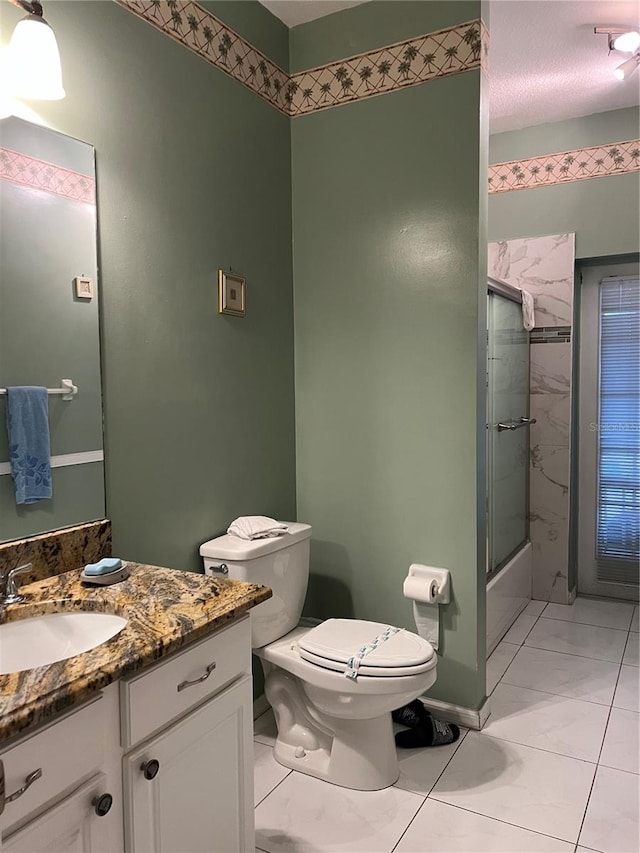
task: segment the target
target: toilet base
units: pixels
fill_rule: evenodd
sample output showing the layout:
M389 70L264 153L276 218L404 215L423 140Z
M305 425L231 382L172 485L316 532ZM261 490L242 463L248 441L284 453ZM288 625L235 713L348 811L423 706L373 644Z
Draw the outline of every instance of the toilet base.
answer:
M339 786L359 790L379 790L393 785L400 776L390 712L371 719L359 720L330 717L310 708L298 679L283 670L274 670L268 674L265 686L265 693L273 709L279 733L274 748L274 756L280 764Z

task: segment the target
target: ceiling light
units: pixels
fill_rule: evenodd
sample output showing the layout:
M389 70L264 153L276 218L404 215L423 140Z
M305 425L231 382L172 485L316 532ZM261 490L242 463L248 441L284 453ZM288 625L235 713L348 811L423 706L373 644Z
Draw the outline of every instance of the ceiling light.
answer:
M42 16L42 7L39 2L27 2L27 0L11 1L28 12L27 16L18 22L10 41L7 52L7 68L8 88L11 95L18 98L49 100L57 100L65 97L62 79L60 56L54 33L50 26Z
M638 67L640 64L640 53L639 53L628 59L614 70L614 74L618 80L623 81L627 79Z
M614 36L611 40L611 48L617 51L633 53L640 47L640 33L634 31L630 31Z

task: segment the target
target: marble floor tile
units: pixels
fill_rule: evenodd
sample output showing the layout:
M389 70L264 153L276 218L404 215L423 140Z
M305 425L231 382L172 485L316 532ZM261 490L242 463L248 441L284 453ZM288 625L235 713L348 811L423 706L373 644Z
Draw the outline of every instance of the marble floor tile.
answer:
M622 665L615 694L613 704L614 708L620 708L632 711L640 712L640 697L639 692L640 686L639 681L640 670L636 667Z
M273 712L270 708L254 721L254 740L267 745L274 746L277 736L277 728Z
M586 762L498 739L480 733L470 731L429 796L434 799L537 832L576 843L596 767Z
M640 848L639 823L639 776L606 767L599 767L591 795L580 837L580 845L606 853L634 853Z
M521 645L535 624L538 617L521 613L503 638L502 642Z
M256 846L268 853L317 853L320 849L337 853L341 851L359 851L363 853L390 853L425 800L421 796L392 787L380 791L366 792L342 788L293 771L274 791L265 798L255 811Z
M502 641L495 649L487 661L486 680L486 688L487 696L491 694L520 648L520 646Z
M628 634L624 631L547 618L540 617L525 641L524 645L617 663L621 662Z
M626 665L634 666L638 667L640 664L640 635L630 632L628 638L622 663Z
M639 622L640 607L636 605L635 609L634 614L631 621L630 630L637 633L640 631Z
M273 748L258 742L254 742L254 806L260 802L292 771L278 763L273 756Z
M541 615L547 605L547 601L531 600L526 607L523 612L525 615L536 616L536 617Z
M425 796L429 793L435 783L461 744L467 732L463 727L459 739L454 744L424 749L398 749L398 756L400 767L400 777L396 783L396 787Z
M603 601L578 597L571 605L555 604L549 604L545 611L544 618L556 619L603 627L613 628L628 631L634 611L634 605L626 602Z
M612 768L629 772L640 774L640 714L636 712L612 707L609 719L602 752L599 760L599 764Z
M610 707L500 683L496 688L491 699L491 715L483 730L482 734L591 762L597 762L604 736Z
M554 694L610 706L612 702L619 671L619 664L582 657L523 645L502 678L503 683L539 690Z
M427 799L396 848L394 853L482 853L555 853L573 853L573 844L533 832L434 800Z

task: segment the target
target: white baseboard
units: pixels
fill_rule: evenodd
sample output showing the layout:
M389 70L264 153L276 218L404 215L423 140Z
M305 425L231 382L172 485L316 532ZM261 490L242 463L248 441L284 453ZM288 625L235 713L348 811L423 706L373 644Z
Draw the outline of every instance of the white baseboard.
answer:
M490 715L490 702L488 696L480 709L476 710L423 696L419 698L423 703L435 716L446 721L455 723L468 729L481 730ZM253 702L253 719L256 719L269 710L270 705L265 695L261 694Z
M258 718L270 708L270 705L264 693L259 696L253 701L253 718L254 720Z
M423 704L438 718L446 721L455 723L468 729L481 730L486 722L491 712L490 705L490 699L487 697L480 709L473 709L434 699L428 696L419 697Z

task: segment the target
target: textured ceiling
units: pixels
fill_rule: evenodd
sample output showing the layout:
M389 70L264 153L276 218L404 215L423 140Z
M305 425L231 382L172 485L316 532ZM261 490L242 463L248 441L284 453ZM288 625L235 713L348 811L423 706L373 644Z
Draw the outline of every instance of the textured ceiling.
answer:
M359 4L367 0L259 0L264 6L289 27L295 26Z
M490 94L491 134L640 104L640 71L623 83L613 77L613 69L630 55L614 52L608 56L606 35L594 35L594 26L629 26L634 29L640 29L640 0L490 0ZM365 0L260 0L268 9L290 27L358 4Z
M628 81L620 82L613 75L613 69L631 55L614 52L608 55L606 35L594 35L593 26L628 26L637 30L640 23L640 3L635 0L492 0L490 14L490 97L491 133L495 133L639 104L640 88L640 73L636 72Z

